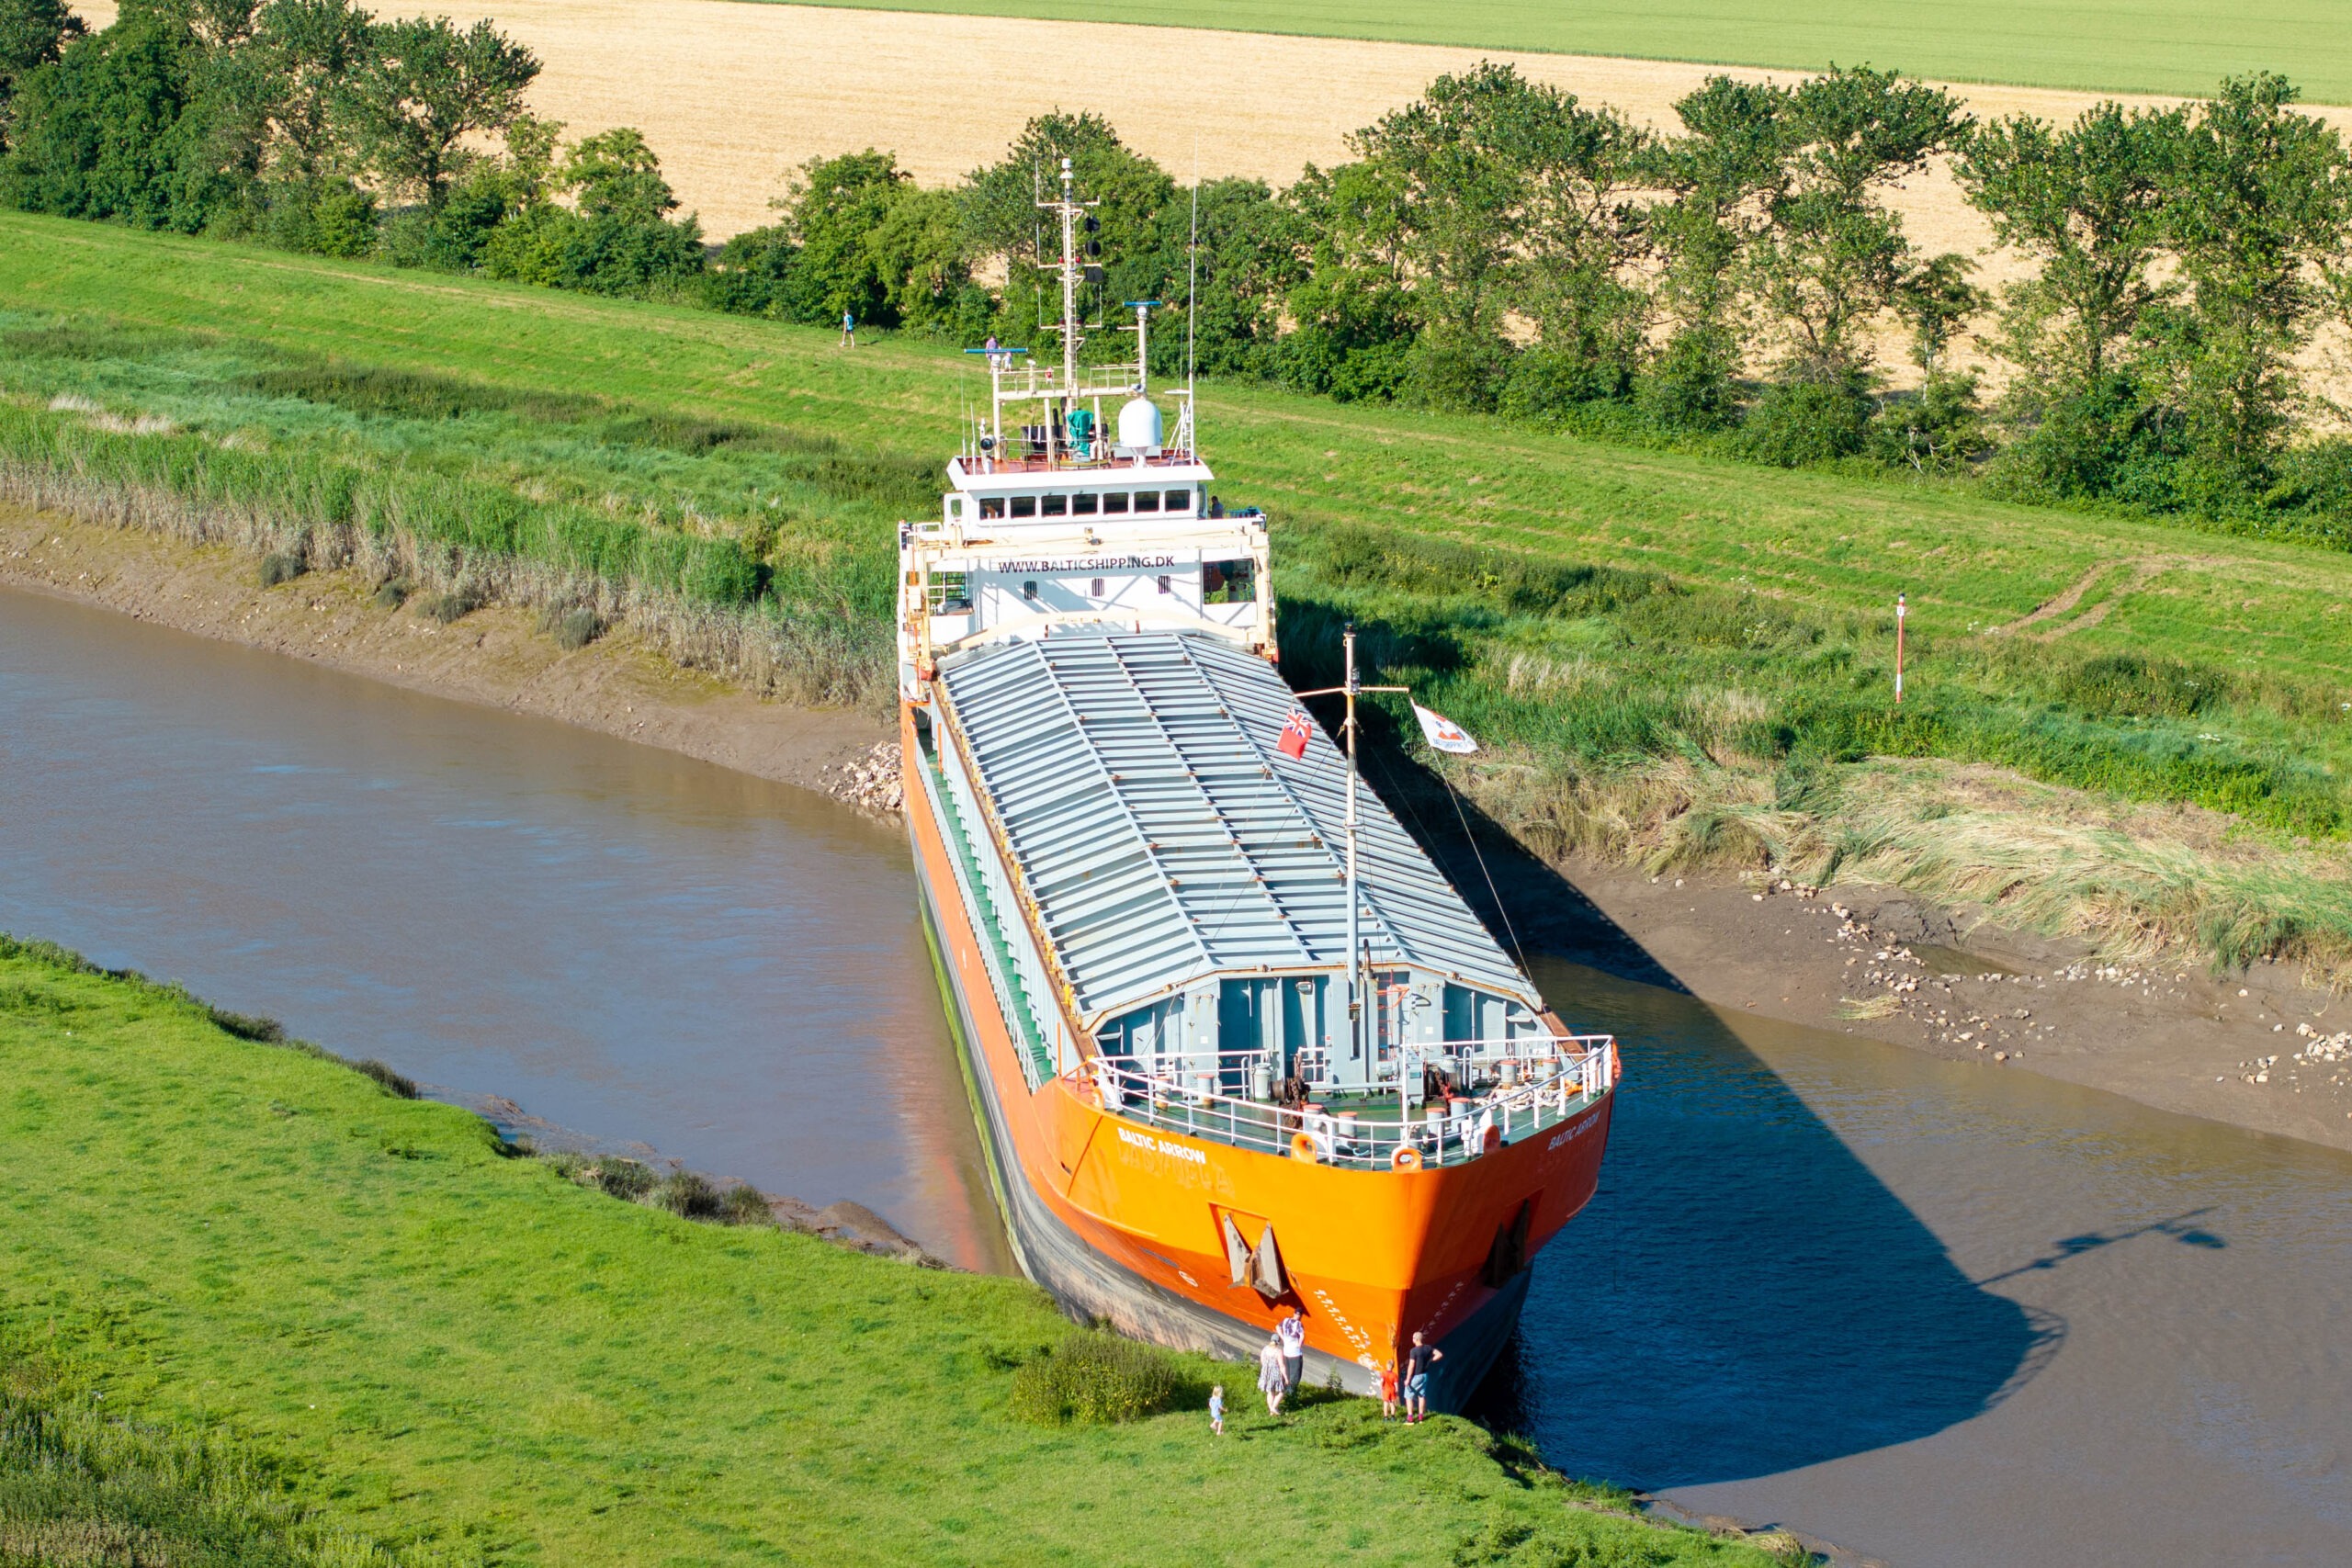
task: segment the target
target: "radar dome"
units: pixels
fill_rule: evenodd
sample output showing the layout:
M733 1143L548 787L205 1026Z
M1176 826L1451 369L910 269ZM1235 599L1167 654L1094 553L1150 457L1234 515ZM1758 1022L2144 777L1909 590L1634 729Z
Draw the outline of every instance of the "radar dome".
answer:
M1138 396L1126 402L1118 412L1117 445L1123 453L1130 455L1149 455L1161 451L1163 439L1163 418L1160 411L1148 399Z

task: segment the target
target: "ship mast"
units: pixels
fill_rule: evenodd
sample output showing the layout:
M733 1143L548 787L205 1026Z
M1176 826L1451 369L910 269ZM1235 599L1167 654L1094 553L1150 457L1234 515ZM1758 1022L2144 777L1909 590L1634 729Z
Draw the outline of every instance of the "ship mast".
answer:
M1355 707L1358 686L1354 630L1351 623L1343 633L1345 711L1344 728L1347 760L1346 830L1346 939L1349 966L1348 1002L1354 1055L1369 1066L1362 955L1359 931L1360 891L1359 874L1357 725Z
M1343 628L1344 676L1345 716L1343 728L1347 761L1346 830L1346 939L1348 950L1348 1006L1352 1049L1374 1079L1376 1065L1370 1055L1376 1045L1368 1001L1377 998L1370 982L1368 958L1360 938L1361 886L1359 843L1359 792L1357 697L1362 693L1407 693L1405 686L1368 686L1361 683L1355 655L1356 635L1351 622ZM1409 1105L1400 1041L1398 1066L1401 1102Z
M1066 401L1075 396L1077 356L1080 339L1077 331L1077 275L1075 254L1075 228L1080 209L1074 198L1074 175L1071 158L1065 156L1060 164L1061 198L1057 205L1061 226L1062 340L1064 367L1062 384Z

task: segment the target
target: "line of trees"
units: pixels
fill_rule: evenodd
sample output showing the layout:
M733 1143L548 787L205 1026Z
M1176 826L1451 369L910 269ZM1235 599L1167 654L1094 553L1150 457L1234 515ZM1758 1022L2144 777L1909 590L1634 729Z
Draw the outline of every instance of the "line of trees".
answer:
M975 343L989 332L1054 349L1035 265L1051 257L1035 201L1067 155L1100 221L1099 300L1192 299L1193 332L1155 337L1163 372L1193 352L1202 373L1642 440L1700 444L1781 466L1852 462L1971 474L2019 499L2107 502L2352 544L2352 449L2301 364L2328 323L2352 321L2352 156L2277 74L2227 80L2211 99L2172 110L2098 105L2063 127L2023 115L1979 124L1947 92L1885 71L1838 68L1789 85L1714 77L1675 105L1679 128L1663 135L1495 63L1447 77L1350 139L1352 160L1280 189L1242 178L1183 188L1093 114L1039 116L1001 160L949 189L920 189L888 152L865 150L806 164L777 202L778 222L708 246L632 129L572 141L522 107L538 62L487 23L379 22L345 0L128 0L113 28L87 33L59 0L0 0L0 198L22 209L225 236L805 321L858 321ZM1889 194L1946 158L1969 201L2033 270L1994 298L1972 280L1972 258L1918 249ZM2012 370L1996 400L1952 349L1970 328ZM1894 354L1917 370L1890 392Z

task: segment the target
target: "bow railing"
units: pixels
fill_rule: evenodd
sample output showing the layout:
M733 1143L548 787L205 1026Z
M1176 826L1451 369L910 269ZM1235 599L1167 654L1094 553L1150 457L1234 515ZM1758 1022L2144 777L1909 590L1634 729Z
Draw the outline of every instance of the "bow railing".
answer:
M1104 1109L1133 1122L1250 1149L1347 1167L1401 1169L1460 1163L1551 1128L1589 1108L1609 1091L1615 1078L1615 1042L1609 1035L1565 1035L1397 1046L1373 1084L1335 1083L1319 1047L1293 1054L1290 1072L1306 1095L1283 1100L1272 1052L1192 1053L1143 1061L1100 1055L1067 1076L1092 1090Z

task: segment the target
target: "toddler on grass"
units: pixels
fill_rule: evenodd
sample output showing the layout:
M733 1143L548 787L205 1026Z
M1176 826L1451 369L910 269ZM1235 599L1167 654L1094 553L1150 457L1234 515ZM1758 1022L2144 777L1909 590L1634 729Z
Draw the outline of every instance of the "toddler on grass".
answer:
M1212 1390L1207 1403L1214 1435L1222 1437L1224 1416L1224 1390L1222 1385L1215 1385Z

